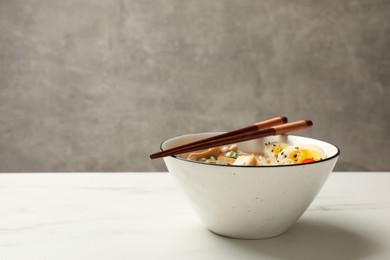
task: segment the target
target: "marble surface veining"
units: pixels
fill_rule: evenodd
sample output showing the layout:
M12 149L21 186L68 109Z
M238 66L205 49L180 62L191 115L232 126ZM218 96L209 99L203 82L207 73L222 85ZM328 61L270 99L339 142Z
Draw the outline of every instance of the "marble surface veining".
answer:
M341 259L345 260L360 259L390 259L390 173L361 172L349 173L334 172L331 176L314 202L294 226L285 234L276 238L261 240L241 240L222 237L207 230L187 204L169 173L119 173L15 174L0 174L0 260L81 259L85 260L110 259L271 259L291 259L295 260L316 259Z

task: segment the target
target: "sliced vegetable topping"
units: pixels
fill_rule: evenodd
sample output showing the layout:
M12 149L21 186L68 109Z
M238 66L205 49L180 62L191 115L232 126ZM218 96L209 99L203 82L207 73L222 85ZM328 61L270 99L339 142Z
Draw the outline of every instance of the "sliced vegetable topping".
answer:
M301 164L314 162L317 161L311 158L307 158L303 160L302 162L303 163Z
M231 158L237 158L237 153L235 151L231 151L227 153L226 152L226 157Z

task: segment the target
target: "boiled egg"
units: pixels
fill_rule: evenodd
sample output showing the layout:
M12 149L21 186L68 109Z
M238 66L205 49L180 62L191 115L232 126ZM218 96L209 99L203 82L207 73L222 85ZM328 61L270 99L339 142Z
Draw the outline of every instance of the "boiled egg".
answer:
M306 144L308 145L298 145L288 146L284 148L284 149L280 151L277 157L278 161L280 161L286 158L293 160L294 164L298 164L302 163L305 159L312 159L315 161L321 160L325 158L326 157L324 152L323 151L319 146Z
M280 142L268 142L266 143L265 144L264 151L264 155L267 157L272 158L276 158L281 151L288 146L286 143Z

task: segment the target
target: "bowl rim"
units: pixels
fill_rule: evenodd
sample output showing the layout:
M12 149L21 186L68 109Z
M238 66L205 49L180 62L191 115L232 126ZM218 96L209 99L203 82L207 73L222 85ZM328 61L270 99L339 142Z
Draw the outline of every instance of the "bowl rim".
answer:
M277 167L275 168L284 167L296 167L317 164L332 160L333 159L338 157L341 153L339 147L331 143L318 139L310 137L303 136L297 135L293 135L287 134L286 136L298 137L303 138L313 139L319 141L329 144L333 146L337 149L337 151L334 155L318 161L306 163L304 164L297 164L275 165L258 165L254 166L246 165L231 165L213 164L209 164L204 162L194 161L179 157L175 155L167 156L172 158L190 163L194 163L198 164L211 166L216 167L242 168L271 168ZM203 132L184 134L169 138L161 142L160 146L160 150L164 152L163 146L166 142L174 138L183 137L183 136L200 134L215 133L222 133L220 132L214 131L216 132Z

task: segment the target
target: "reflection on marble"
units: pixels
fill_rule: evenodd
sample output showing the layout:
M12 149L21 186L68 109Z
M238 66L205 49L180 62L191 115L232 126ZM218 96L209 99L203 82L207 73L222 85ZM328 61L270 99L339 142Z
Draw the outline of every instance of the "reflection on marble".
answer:
M189 207L168 173L121 173L7 174L0 174L0 260L43 259L215 259L291 259L295 260L316 259L390 259L390 173L360 173L333 173L317 198L296 224L285 234L275 238L263 240L241 240L226 238L208 231Z

